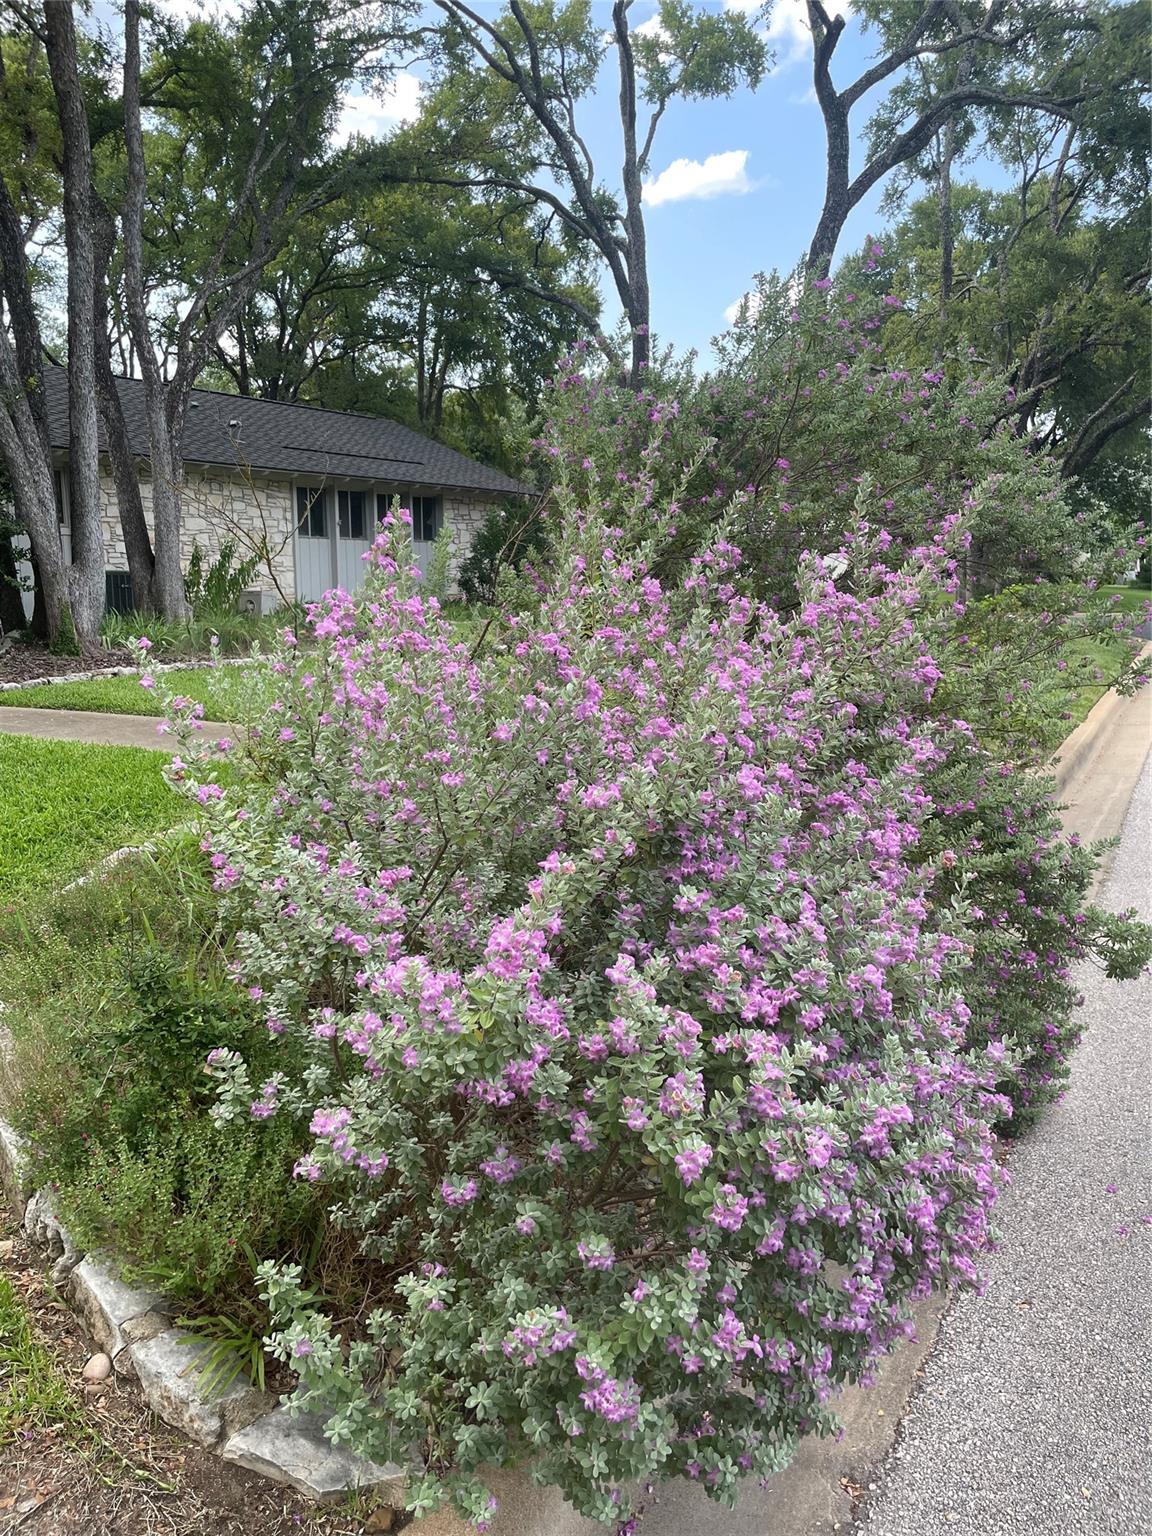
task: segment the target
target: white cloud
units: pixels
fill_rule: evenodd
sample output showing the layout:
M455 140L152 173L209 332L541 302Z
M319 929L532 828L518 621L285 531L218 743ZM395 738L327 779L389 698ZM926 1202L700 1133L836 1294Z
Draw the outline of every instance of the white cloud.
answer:
M662 24L658 10L645 21L632 29L636 35L649 36L659 39L665 35L665 30Z
M811 57L811 37L805 0L775 0L764 36L776 53L777 61L772 74ZM727 9L751 14L760 8L761 0L723 0ZM853 7L853 0L837 0L830 8L831 13L850 17Z
M744 305L748 306L746 318L753 319L760 308L760 295L756 290L750 290L725 308L724 313L725 319L729 326L734 325Z
M393 77L383 92L378 95L349 94L344 99L335 134L338 143L346 143L355 133L370 138L383 137L391 128L412 120L419 114L422 85L418 77L408 72L401 72Z
M749 151L733 150L707 156L703 161L682 158L675 160L653 180L646 182L643 190L644 200L651 208L667 202L749 193L755 187L746 170Z

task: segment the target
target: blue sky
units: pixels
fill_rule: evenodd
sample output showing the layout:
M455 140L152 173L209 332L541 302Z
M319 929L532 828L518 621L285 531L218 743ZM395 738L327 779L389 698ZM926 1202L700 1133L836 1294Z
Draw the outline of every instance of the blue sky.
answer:
M823 198L825 147L822 119L811 89L811 40L803 21L803 4L795 1L777 5L770 27L770 40L778 61L757 92L743 91L725 100L674 104L661 124L652 161L658 199L651 199L647 218L655 330L665 340L702 349L725 324L725 312L748 289L757 271L792 269L804 253L816 226ZM871 48L858 25L850 25L837 50L837 81L842 84L857 75ZM848 250L879 225L880 189L847 225L840 250ZM703 180L711 195L658 198L663 190L688 191L694 179L689 168L674 166L681 159L714 169L719 174ZM850 8L841 3L829 8L847 16ZM735 153L745 155L741 175ZM855 126L863 129L867 111Z

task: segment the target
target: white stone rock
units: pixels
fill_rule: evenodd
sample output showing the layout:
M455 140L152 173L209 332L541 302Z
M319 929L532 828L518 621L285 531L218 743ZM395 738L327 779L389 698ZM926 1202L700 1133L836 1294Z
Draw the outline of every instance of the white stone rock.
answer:
M112 1372L112 1361L106 1353L100 1352L91 1356L83 1368L82 1377L86 1382L97 1383L105 1381Z
M89 1256L75 1267L69 1279L70 1296L76 1311L96 1346L111 1356L114 1361L127 1344L121 1325L150 1312L166 1313L169 1309L166 1299L157 1293L134 1288L124 1283L115 1270L105 1259Z
M208 1449L215 1446L223 1434L238 1431L267 1409L272 1399L243 1380L235 1380L222 1393L209 1395L198 1384L205 1360L205 1341L185 1331L172 1328L133 1345L130 1353L145 1400L161 1419Z
M399 1499L403 1496L405 1473L395 1464L379 1465L332 1444L323 1435L323 1419L314 1415L292 1415L281 1405L229 1438L220 1451L222 1458L283 1483L319 1502L333 1501L356 1489L382 1489Z
M62 1286L83 1257L83 1253L74 1244L70 1234L57 1217L48 1194L44 1189L30 1196L24 1212L23 1227L30 1242L52 1259L51 1278L54 1285Z

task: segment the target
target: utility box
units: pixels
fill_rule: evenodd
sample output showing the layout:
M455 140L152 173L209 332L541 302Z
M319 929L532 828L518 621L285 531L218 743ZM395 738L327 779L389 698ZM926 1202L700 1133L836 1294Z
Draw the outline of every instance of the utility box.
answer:
M261 616L272 612L277 605L277 597L275 593L254 589L242 592L237 600L237 612L248 615Z

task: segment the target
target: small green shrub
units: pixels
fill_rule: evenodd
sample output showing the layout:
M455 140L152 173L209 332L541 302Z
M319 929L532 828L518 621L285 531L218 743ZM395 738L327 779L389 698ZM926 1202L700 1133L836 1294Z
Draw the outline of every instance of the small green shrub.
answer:
M159 660L207 656L215 647L222 656L247 655L257 645L267 645L284 627L295 627L301 620L300 610L293 606L280 608L273 614L259 615L239 613L234 608L212 612L205 610L186 620L174 621L143 613L106 614L101 627L101 643L107 650L126 650L138 636L145 635L152 641L152 657ZM212 645L213 637L219 642L217 648Z
M267 1330L267 1315L265 1311L260 1314L262 1322L255 1324L225 1315L180 1318L180 1326L198 1336L200 1351L197 1363L197 1385L207 1397L221 1396L241 1375L262 1392L266 1386L266 1359L263 1340Z
M310 1261L324 1217L313 1188L291 1180L291 1169L308 1137L288 1119L266 1127L254 1119L239 1138L221 1135L209 1112L216 1096L204 1062L214 1048L243 1049L267 1063L272 1044L249 999L230 981L228 937L217 928L203 860L191 835L166 846L156 857L140 856L23 914L10 914L0 929L0 990L14 1042L3 1090L8 1114L33 1144L39 1180L54 1187L57 1206L83 1248L114 1247L133 1274L193 1303L240 1304L249 1299L253 1255L282 1254Z
M239 1137L215 1128L195 1101L174 1098L165 1105L163 1122L147 1128L139 1122L135 1134L112 1138L102 1129L88 1139L86 1156L59 1191L58 1203L78 1243L86 1249L113 1248L126 1260L128 1276L156 1286L172 1296L198 1303L243 1293L252 1274L252 1255L276 1250L294 1253L306 1240L314 1202L309 1191L291 1180L291 1168L301 1149L290 1126L247 1126Z
M198 543L194 543L185 574L185 595L195 619L233 612L241 595L249 588L260 563L258 557L243 559L233 566L237 553L234 542L228 540L221 544L217 557L206 565L204 553Z
M467 559L463 562L459 576L460 589L468 602L494 605L500 595L502 579L518 574L533 556L541 556L546 546L545 526L538 507L520 501L506 503L491 511L474 539Z

